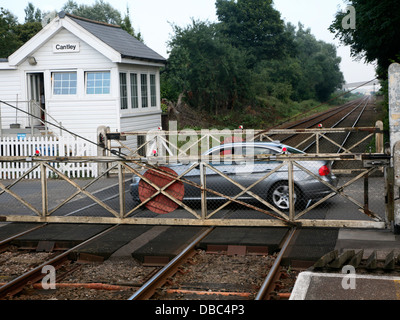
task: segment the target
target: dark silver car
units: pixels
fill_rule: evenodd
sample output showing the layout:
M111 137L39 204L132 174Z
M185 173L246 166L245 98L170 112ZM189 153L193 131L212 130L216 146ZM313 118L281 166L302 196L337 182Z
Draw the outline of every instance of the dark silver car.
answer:
M205 167L206 188L231 197L237 196L243 190L233 183L235 182L246 188L259 181L250 191L271 203L277 208L284 211L289 209L288 165L285 164L265 179L259 180L278 166L282 164L282 161L271 160L254 161L253 156L265 154L276 155L284 153L295 154L305 154L301 151L281 143L269 142L238 142L227 144L222 144L207 151L204 155L211 155L209 163L214 170ZM332 192L330 188L314 177L297 167L293 166L294 195L295 205L303 207L312 200L320 199ZM331 173L330 162L317 160L315 161L299 161L298 163L332 186L337 186L337 177ZM199 164L194 163L169 165L168 168L174 170L178 176L193 166L191 171L184 175L184 179L190 180L198 185L201 184ZM201 200L201 190L195 186L185 183L183 201L196 200ZM130 187L130 191L134 201L139 203L139 189L140 177L134 176ZM207 191L207 200L214 200L227 199L215 193ZM249 156L249 161L232 161L231 154ZM244 193L238 199L244 201L255 200L254 196ZM217 170L229 178L228 179L220 175Z

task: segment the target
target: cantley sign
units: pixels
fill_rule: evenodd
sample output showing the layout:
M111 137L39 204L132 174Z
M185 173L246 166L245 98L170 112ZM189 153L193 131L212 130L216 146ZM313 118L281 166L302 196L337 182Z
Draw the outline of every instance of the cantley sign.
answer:
M54 43L53 46L53 53L68 53L79 52L80 50L80 48L79 43Z

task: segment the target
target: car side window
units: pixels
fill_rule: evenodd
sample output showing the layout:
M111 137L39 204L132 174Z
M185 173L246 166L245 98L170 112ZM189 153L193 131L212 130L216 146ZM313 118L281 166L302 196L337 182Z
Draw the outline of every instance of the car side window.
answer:
M213 151L211 154L212 158L210 162L211 162L212 165L234 165L241 164L241 161L238 162L233 160L232 156L235 155L241 156L242 155L246 155L246 149L247 147L238 146L230 147L232 146L228 146L226 147L222 147L218 149Z
M280 152L271 148L256 146L237 146L235 147L222 147L214 151L210 154L213 158L209 161L213 165L222 165L241 164L245 164L246 161L233 162L231 156L236 154L239 155L247 156L251 157L259 155L270 155L279 154ZM258 161L263 162L273 163L280 162L280 161L269 160L271 161Z
M234 154L235 150L234 148L221 148L214 151L210 154L212 157L210 160L210 164L212 164L214 166L222 165L227 164L232 164L232 160L230 159L229 159L232 154Z
M254 156L261 155L270 155L279 154L279 152L273 149L258 147L254 147L252 152ZM268 160L270 161L264 160L260 161L257 162L261 163L267 163L269 164L274 163L281 163L281 161L273 160Z
M247 161L248 164L248 161L253 161L252 157L259 155L267 155L272 154L274 153L272 149L267 148L263 147L251 146L245 146L242 151L243 153L242 154L250 158ZM242 161L244 162L240 162L237 164L246 164L246 161Z
M248 147L244 148L244 154L251 156L254 155L254 156L258 155L267 154L273 154L273 150L267 148L255 147Z

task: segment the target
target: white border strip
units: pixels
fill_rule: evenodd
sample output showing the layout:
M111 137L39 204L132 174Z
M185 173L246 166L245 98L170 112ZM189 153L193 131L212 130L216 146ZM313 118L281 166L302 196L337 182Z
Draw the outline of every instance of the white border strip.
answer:
M332 273L316 273L308 271L299 274L289 300L305 300L312 277L338 278L342 278L350 274ZM363 275L355 274L355 279L370 279L377 280L396 281L400 281L400 277L388 276Z

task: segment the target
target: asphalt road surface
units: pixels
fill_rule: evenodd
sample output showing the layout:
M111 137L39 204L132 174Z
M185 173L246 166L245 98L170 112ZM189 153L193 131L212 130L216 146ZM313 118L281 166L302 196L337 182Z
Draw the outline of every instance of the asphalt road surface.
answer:
M301 218L312 219L369 220L369 218L358 210L358 207L343 196L337 195L318 206L306 214ZM112 217L110 213L84 194L80 193L52 214L59 216L81 216ZM118 178L103 178L85 189L119 213ZM385 206L384 181L383 177L369 177L369 209L381 217L385 217ZM12 187L11 191L17 194L37 209L41 211L41 186L39 180L24 180ZM54 179L56 180L48 180L48 209L54 208L60 203L75 193L77 189L66 181ZM232 204L226 207L214 215L213 218L240 219L266 219L271 218L265 214L245 207ZM3 193L0 197L0 215L32 215L36 214L9 194ZM162 218L195 218L192 214L184 209L180 208L168 214L162 215L156 214L145 208L141 208L132 213L131 217ZM362 204L364 203L364 183L362 179L345 188L345 193ZM129 186L130 180L125 181L125 205L126 211L132 210L135 206L129 193ZM218 208L223 202L208 201L207 205L209 213ZM201 209L199 202L187 202L188 206L192 208L200 215ZM76 183L83 187L89 184L92 180L75 180ZM349 179L341 177L340 186ZM258 206L260 204L256 201L251 204ZM3 184L7 185L3 180Z

